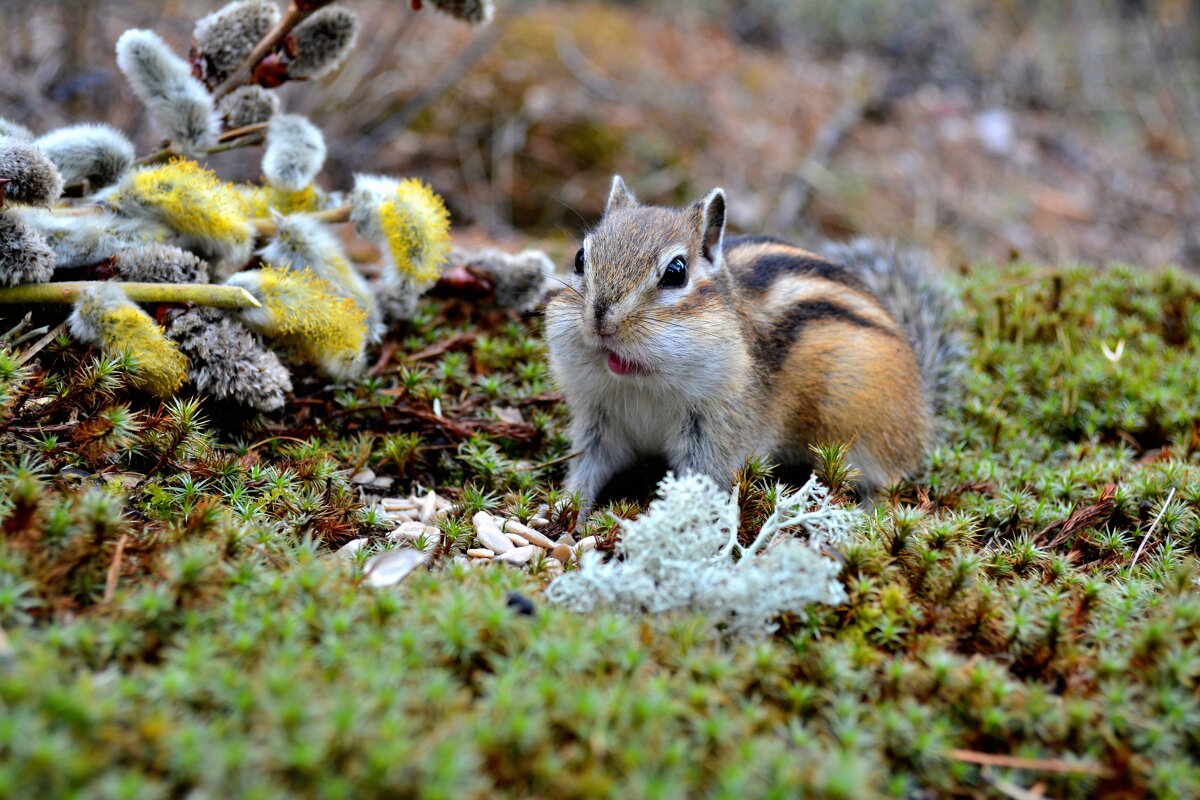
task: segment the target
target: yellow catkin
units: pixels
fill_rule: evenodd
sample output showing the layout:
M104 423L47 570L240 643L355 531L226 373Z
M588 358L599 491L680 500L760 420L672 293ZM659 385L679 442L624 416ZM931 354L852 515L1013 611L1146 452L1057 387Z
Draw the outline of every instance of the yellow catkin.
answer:
M450 249L449 232L449 214L442 200L431 188L414 177L400 182L394 193L380 203L379 210L380 223L391 258L398 272L417 285L428 285L436 281L448 259Z
M368 332L365 313L353 300L338 295L335 287L306 270L282 269L269 266L252 273L241 273L230 281L244 286L263 304L263 309L255 309L245 314L247 322L264 335L279 339L294 350L303 360L318 366L331 376L339 378L351 377L361 370L365 357L365 348Z
M101 351L108 353L131 351L138 365L131 381L138 388L160 397L171 397L181 388L187 379L188 358L177 350L175 343L166 337L163 330L144 312L132 303L102 311L98 323L102 336Z
M119 210L125 202L135 203L155 210L167 226L182 234L219 241L245 241L251 236L244 203L235 186L218 180L214 173L189 160L175 159L164 165L139 169L129 176L111 201Z
M316 211L320 210L322 198L315 186L311 184L300 191L291 192L270 186L255 186L247 185L238 187L247 216L254 218L265 218L270 216L272 211L286 215Z

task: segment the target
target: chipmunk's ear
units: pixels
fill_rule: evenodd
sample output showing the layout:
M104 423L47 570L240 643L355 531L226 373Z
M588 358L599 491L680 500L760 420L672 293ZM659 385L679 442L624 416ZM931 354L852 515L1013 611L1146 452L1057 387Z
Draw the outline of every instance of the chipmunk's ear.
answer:
M637 205L637 200L633 193L628 189L620 175L615 175L612 180L610 192L607 203L605 213L607 214L622 207L631 207Z
M723 189L715 188L693 207L697 210L698 230L702 253L705 259L716 264L720 258L726 219L726 196Z

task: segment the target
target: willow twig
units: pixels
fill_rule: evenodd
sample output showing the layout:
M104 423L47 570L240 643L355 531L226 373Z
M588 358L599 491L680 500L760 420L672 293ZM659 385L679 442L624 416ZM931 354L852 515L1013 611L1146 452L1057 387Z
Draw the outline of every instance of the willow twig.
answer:
M231 309L244 308L258 308L262 305L242 287L208 284L177 284L109 281L78 281L42 283L0 288L0 304L23 303L74 303L87 288L111 285L119 286L131 301L143 303L191 303L197 305Z
M333 1L331 0L292 0L288 7L274 28L265 35L238 67L233 70L213 91L214 98L219 100L246 82L252 76L255 66L279 46L297 25L313 13Z
M349 204L309 213L306 216L317 221L329 224L337 224L344 223L349 221L352 208ZM254 218L249 221L256 234L263 236L274 235L277 231L277 220L273 218Z

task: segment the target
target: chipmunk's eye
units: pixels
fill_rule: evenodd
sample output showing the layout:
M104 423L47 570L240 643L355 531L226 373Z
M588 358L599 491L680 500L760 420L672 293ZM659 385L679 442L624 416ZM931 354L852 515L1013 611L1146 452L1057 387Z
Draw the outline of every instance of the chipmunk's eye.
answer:
M660 281L660 287L675 288L684 286L687 282L687 271L686 260L681 256L676 256L667 266Z
M584 249L580 247L575 257L575 274L583 275L585 262Z

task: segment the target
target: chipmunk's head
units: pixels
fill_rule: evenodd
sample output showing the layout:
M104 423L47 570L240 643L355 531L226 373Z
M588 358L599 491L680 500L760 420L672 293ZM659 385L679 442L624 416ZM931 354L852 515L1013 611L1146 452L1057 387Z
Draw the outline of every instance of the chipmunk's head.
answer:
M567 352L580 367L600 369L616 376L631 379L657 375L674 381L695 374L696 369L720 362L720 350L737 334L722 254L727 202L723 189L713 189L702 199L682 210L640 205L619 176L613 179L604 217L586 236L576 255L567 287L552 300L547 309L547 331L552 354L560 364Z

